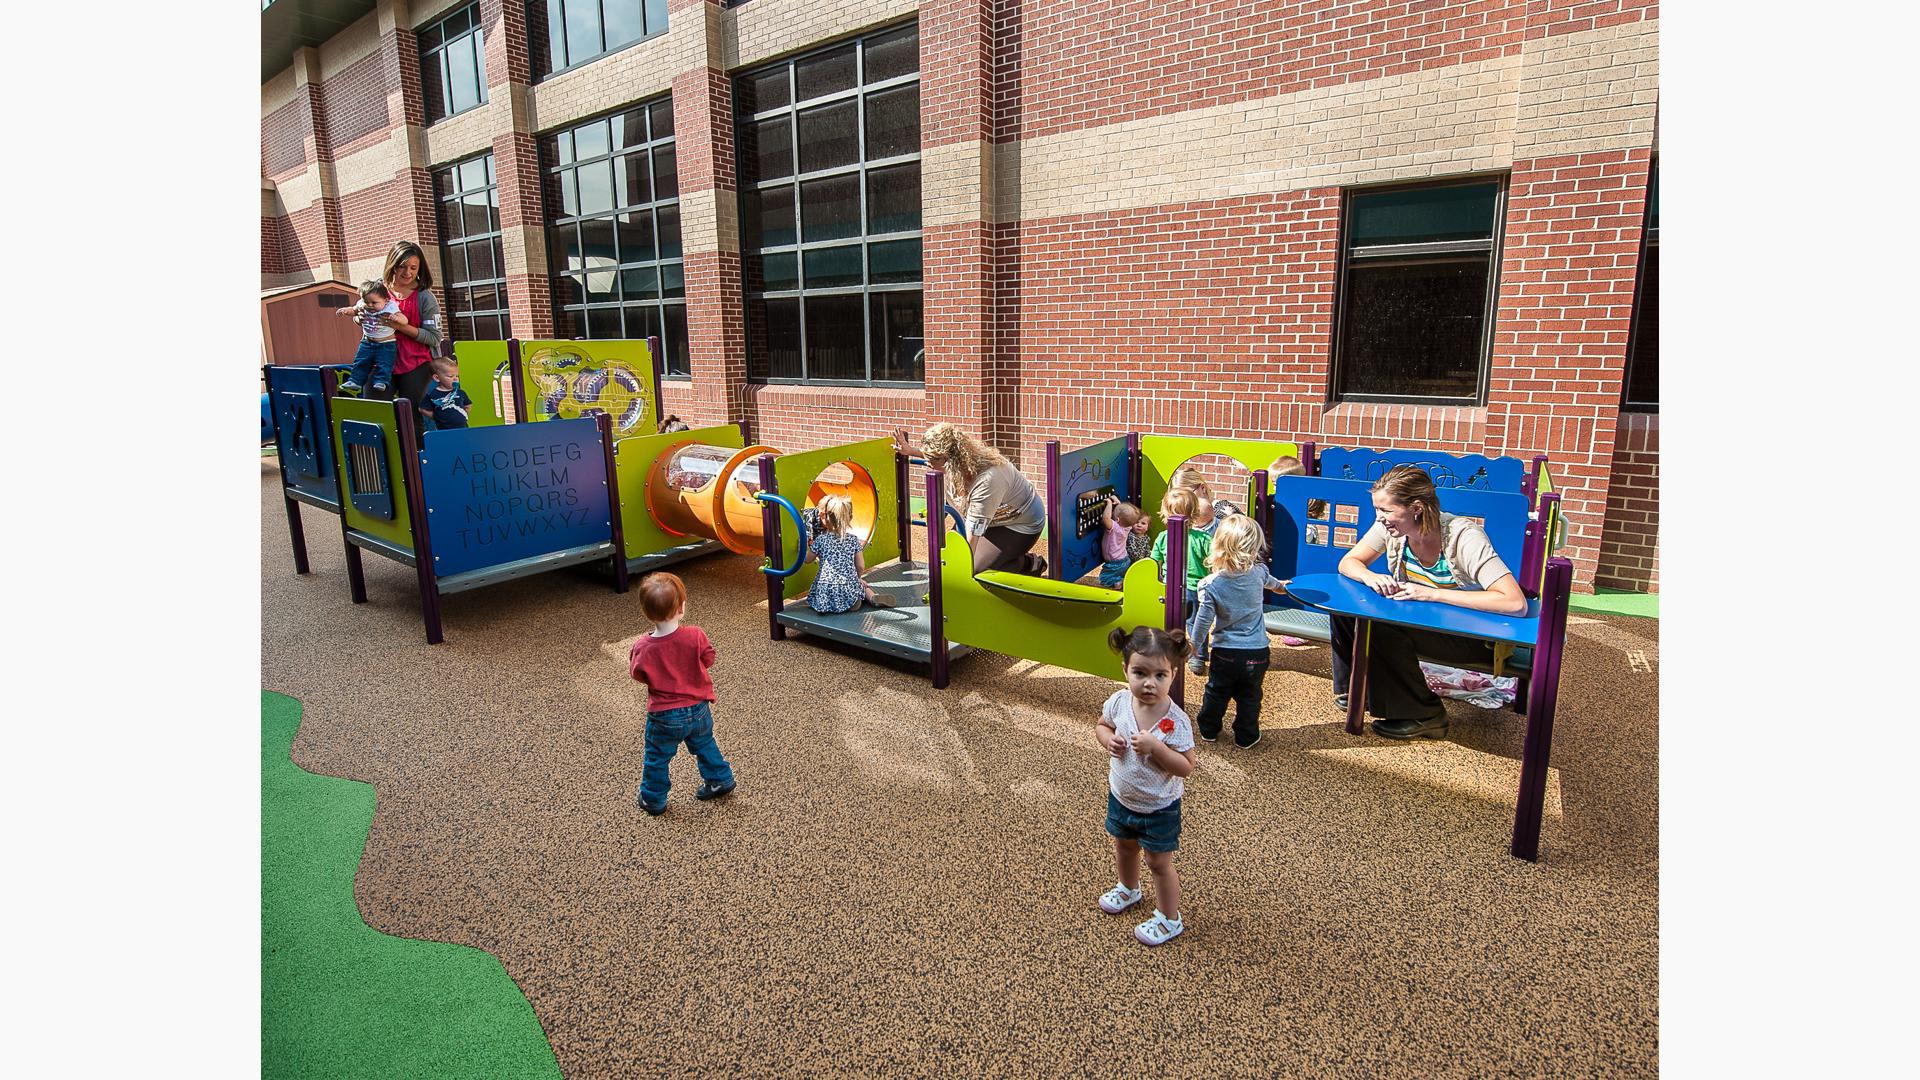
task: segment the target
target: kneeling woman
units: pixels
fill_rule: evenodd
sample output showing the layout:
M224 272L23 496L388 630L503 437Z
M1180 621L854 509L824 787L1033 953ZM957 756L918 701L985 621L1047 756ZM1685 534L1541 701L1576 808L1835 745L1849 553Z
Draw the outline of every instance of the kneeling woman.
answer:
M1372 485L1375 524L1341 560L1338 572L1389 598L1406 602L1437 602L1503 615L1524 614L1528 602L1513 574L1496 553L1484 529L1473 520L1441 512L1431 476L1417 467L1401 464ZM1367 711L1374 715L1373 732L1388 738L1440 737L1448 727L1443 702L1429 687L1419 666L1421 656L1440 663L1492 664L1495 646L1490 642L1375 621L1370 635ZM1333 682L1337 705L1346 708L1356 620L1335 615L1332 619ZM1380 574L1368 568L1384 552L1389 572Z
M1045 573L1046 561L1030 552L1040 537L1045 521L1045 505L1022 473L999 452L953 424L941 421L928 428L921 443L925 458L932 469L949 473L955 481L949 491L967 494L966 526L975 575L988 570L1002 570L1038 576ZM894 432L895 448L911 456L913 447L904 430ZM929 508L930 514L939 514L939 508Z

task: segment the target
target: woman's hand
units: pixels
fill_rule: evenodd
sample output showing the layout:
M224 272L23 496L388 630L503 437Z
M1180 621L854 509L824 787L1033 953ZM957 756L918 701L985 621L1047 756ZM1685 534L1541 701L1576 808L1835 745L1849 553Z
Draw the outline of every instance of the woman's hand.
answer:
M395 312L383 314L379 317L385 324L399 332L407 332L409 337L418 336L410 331L410 325L402 314Z
M894 446L897 452L909 457L918 456L908 434L905 429L896 428L892 436Z
M1393 597L1401 590L1402 584L1390 575L1381 573L1370 573L1359 580L1366 586L1382 596Z
M1399 582L1397 591L1390 593L1382 593L1396 600L1419 601L1434 601L1439 600L1441 591L1432 587L1406 582Z

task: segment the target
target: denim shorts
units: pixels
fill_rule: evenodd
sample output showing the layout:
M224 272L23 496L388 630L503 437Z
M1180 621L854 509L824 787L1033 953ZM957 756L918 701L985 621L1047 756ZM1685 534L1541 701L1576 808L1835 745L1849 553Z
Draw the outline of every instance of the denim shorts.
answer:
M1166 807L1148 814L1140 814L1124 806L1110 790L1105 826L1109 834L1117 839L1135 841L1144 849L1155 852L1169 852L1178 850L1178 842L1181 829L1181 800L1177 799Z

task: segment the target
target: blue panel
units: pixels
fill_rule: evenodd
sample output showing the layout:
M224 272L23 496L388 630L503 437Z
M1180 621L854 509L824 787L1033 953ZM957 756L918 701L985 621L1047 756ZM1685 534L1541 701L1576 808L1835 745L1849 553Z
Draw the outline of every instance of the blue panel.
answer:
M1316 573L1335 573L1342 555L1370 529L1374 520L1370 482L1294 475L1277 478L1275 486L1272 573L1281 579ZM1516 577L1520 572L1529 512L1526 497L1517 493L1439 490L1440 506L1446 513L1480 518L1497 554ZM1375 563L1375 569L1385 573L1384 556Z
M390 521L394 519L393 491L388 482L389 474L385 429L378 424L343 419L341 426L344 448L350 464L346 487L352 505L367 516Z
M1453 455L1429 451L1329 447L1319 451L1319 474L1325 477L1373 483L1394 466L1405 464L1415 465L1427 471L1440 491L1460 489L1520 493L1529 463L1517 458L1503 457L1492 458L1481 455Z
M1060 484L1056 493L1055 520L1061 524L1060 553L1060 581L1075 581L1101 566L1101 504L1106 494L1111 493L1125 498L1128 487L1126 438L1120 437L1077 450L1062 450L1060 458Z
M420 466L435 573L442 577L610 540L612 532L604 451L594 419L582 418L535 423L432 431L425 434Z
M269 367L266 376L277 429L276 445L285 465L288 486L331 504L336 500L335 468L329 410L322 394L320 368L311 366Z

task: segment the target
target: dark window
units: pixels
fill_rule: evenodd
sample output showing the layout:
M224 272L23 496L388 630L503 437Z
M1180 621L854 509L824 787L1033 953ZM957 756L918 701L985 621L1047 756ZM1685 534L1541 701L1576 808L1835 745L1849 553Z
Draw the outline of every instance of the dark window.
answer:
M665 99L544 136L540 141L547 205L548 233L558 336L598 339L662 337L666 375L691 375L671 104Z
M1482 402L1491 337L1499 231L1505 182L1479 180L1349 192L1345 203L1338 327L1334 360L1333 395L1336 400L1469 404Z
M1657 160L1651 165L1633 322L1626 367L1623 408L1638 411L1657 411L1659 403L1659 229L1657 194Z
M491 152L433 172L433 180L441 241L442 270L436 283L441 285L446 329L451 340L505 340L510 334L497 188Z
M665 31L668 24L666 0L527 0L529 43L536 79L578 66Z
M428 123L464 112L488 102L485 72L485 51L478 3L459 9L417 32L421 55L422 86Z
M755 380L917 384L924 381L923 349L918 24L889 29L739 76L735 86L740 165L743 266L747 306L748 377Z

